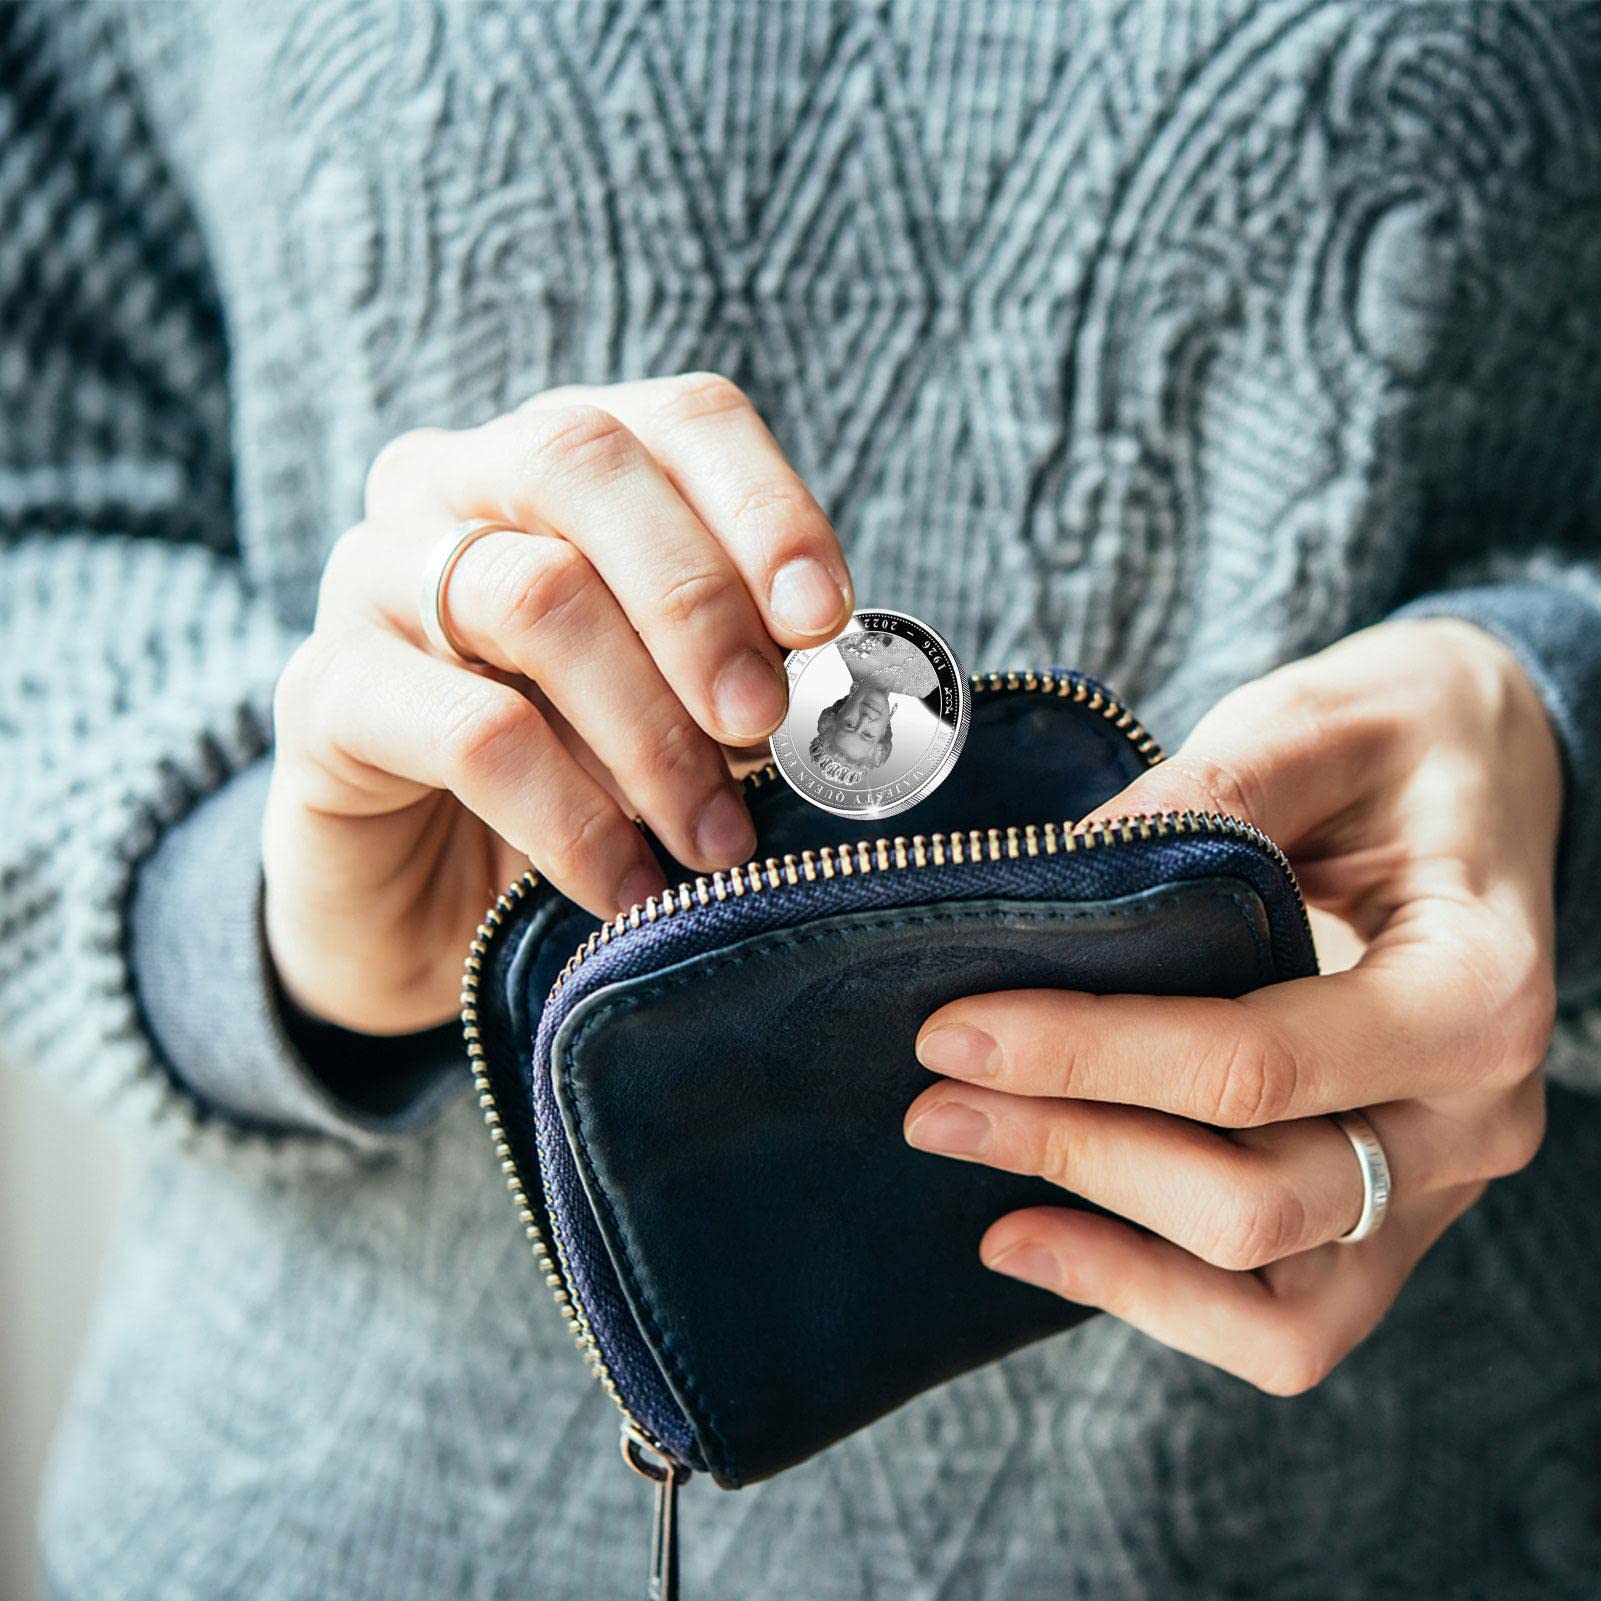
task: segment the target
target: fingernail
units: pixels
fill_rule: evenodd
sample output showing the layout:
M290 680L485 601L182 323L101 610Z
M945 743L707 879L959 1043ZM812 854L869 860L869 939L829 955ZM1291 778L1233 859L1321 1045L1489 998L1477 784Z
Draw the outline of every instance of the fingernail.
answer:
M790 561L778 569L771 580L769 602L774 618L785 627L800 633L816 633L824 631L841 618L848 597L822 564L814 558L804 557Z
M1029 1241L1014 1246L994 1257L985 1259L985 1265L994 1270L1046 1288L1056 1288L1060 1281L1060 1267L1054 1254L1035 1242Z
M731 791L723 789L709 802L700 815L695 834L697 849L709 860L731 866L748 859L754 850L756 842L755 830L745 806Z
M755 740L771 732L784 714L787 702L786 683L780 669L754 649L746 649L734 657L721 671L713 688L713 707L719 721L730 734Z
M919 1039L914 1049L919 1061L931 1070L964 1078L985 1078L993 1076L999 1064L998 1050L992 1036L964 1023L939 1026Z
M666 888L666 882L659 870L652 866L641 864L632 869L623 879L616 893L620 910L625 912L661 893Z
M992 1126L988 1117L971 1107L949 1102L930 1108L913 1120L906 1132L907 1141L916 1147L940 1154L961 1155L980 1155L990 1144Z

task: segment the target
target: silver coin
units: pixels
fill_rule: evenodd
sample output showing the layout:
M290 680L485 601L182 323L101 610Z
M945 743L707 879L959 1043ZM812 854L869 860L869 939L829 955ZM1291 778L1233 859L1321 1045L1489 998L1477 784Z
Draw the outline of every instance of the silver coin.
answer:
M972 709L967 675L941 635L916 618L891 610L856 611L843 632L824 646L788 652L785 662L790 698L788 714L768 742L779 773L800 796L827 812L846 817L883 818L904 811L931 794L952 770L967 735Z

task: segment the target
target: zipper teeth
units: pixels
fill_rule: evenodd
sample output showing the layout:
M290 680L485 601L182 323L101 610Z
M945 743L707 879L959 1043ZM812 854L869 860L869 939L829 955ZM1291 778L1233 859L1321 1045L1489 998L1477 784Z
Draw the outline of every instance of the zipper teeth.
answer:
M1262 846L1284 872L1305 915L1304 901L1287 859L1274 842L1251 824L1226 815L1184 812L1123 817L1075 833L1071 822L868 840L771 857L679 885L605 923L572 954L552 985L553 997L584 960L623 932L691 908L780 886L864 873L1077 852L1164 834L1224 833ZM674 1460L667 1448L629 1409L602 1354L584 1309L572 1290L570 1270L544 1173L540 1178L550 1232L548 1241L535 1214L504 1130L488 1075L478 1022L479 985L488 946L515 908L542 880L531 866L499 895L478 926L466 960L461 997L461 1018L477 1096L509 1191L538 1264L583 1357L632 1428L666 1459ZM1029 672L991 672L968 677L973 693L1008 691L1054 694L1098 712L1119 729L1150 766L1162 760L1162 750L1134 716L1113 697L1071 675ZM779 776L771 760L741 779L747 792L759 789Z
M689 908L789 884L890 869L1049 854L1092 847L1088 833L1073 837L1071 822L996 829L863 840L848 846L824 846L779 858L770 857L680 884L602 924L570 957L553 984L546 1004L584 960L621 933ZM1122 732L1150 766L1164 758L1159 745L1132 714L1113 697L1075 677L1050 673L993 671L969 676L972 692L1019 691L1057 695L1098 712ZM753 790L777 777L777 764L769 761L742 780ZM1276 853L1278 848L1262 834L1260 840Z
M466 963L461 996L461 1018L477 1097L507 1186L540 1269L585 1360L627 1420L653 1448L670 1457L664 1446L628 1409L604 1360L584 1310L569 1291L565 1255L549 1201L548 1189L544 1190L551 1233L561 1264L556 1261L529 1200L516 1160L506 1139L493 1089L487 1074L478 1018L479 984L489 943L502 928L508 913L541 882L538 873L530 868L502 892L477 928Z
M1304 914L1304 899L1285 855L1267 835L1247 822L1226 814L1185 812L1128 814L1078 832L1071 821L864 840L849 845L821 847L764 859L676 886L600 926L569 958L550 989L552 999L584 961L621 934L692 908L794 884L880 872L1073 853L1167 835L1222 834L1251 841L1265 850L1285 874Z

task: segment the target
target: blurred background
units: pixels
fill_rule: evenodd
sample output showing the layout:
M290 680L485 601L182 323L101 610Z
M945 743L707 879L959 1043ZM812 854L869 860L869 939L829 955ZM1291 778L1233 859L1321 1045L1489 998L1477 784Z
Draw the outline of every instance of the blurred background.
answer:
M124 1194L124 1161L120 1147L94 1121L69 1107L25 1071L0 1063L0 1597L7 1601L35 1601L36 1560L33 1528L39 1478L50 1434L81 1342L109 1236Z

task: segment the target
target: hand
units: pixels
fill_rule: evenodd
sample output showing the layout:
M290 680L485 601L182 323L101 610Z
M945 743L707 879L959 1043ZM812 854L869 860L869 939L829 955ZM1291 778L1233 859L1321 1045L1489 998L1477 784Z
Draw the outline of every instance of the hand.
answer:
M853 607L850 575L831 525L743 394L725 378L695 374L598 388L550 390L476 428L417 428L386 445L368 471L363 519L336 541L322 577L314 629L289 659L274 694L275 750L263 829L266 936L286 993L309 1014L359 1031L394 1035L434 1026L459 1011L461 958L486 907L532 860L546 878L598 916L612 916L664 889L664 879L631 816L641 814L680 862L707 872L747 859L756 839L728 757L769 734L787 710L781 649L821 645L843 628ZM447 611L453 634L484 666L440 658L419 627L417 597L428 552L457 522L481 516L525 531L489 533L466 548L448 580Z
M1221 811L1251 820L1287 850L1311 906L1321 955L1344 943L1319 976L1271 985L1237 1000L1022 990L962 998L933 1012L919 1033L918 1058L945 1078L911 1103L905 1129L911 1144L1046 1178L1145 1227L1063 1207L1029 1207L996 1220L979 1245L985 1264L1110 1313L1277 1396L1310 1389L1373 1330L1426 1250L1497 1178L1530 1162L1545 1132L1543 1059L1553 1027L1553 868L1561 804L1561 759L1542 703L1512 654L1488 633L1456 620L1406 620L1373 627L1230 693L1198 724L1184 746L1078 825L1132 812ZM1365 1240L1333 1245L1361 1213L1361 1166L1330 1111L1364 1109L1388 1155L1394 1189L1387 1221Z

